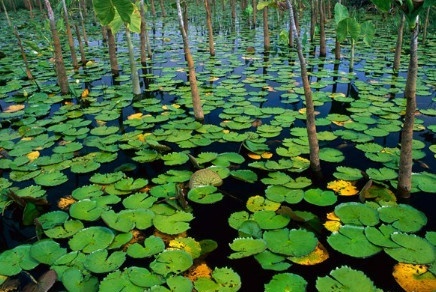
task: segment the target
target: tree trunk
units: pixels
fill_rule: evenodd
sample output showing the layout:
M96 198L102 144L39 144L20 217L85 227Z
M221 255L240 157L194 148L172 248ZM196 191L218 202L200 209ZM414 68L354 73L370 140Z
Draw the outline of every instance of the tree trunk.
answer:
M10 19L6 8L3 0L1 0L2 7L4 11L7 21L9 26L12 27L12 24Z
M215 56L214 39L213 32L211 15L211 11L209 3L209 0L204 0L204 2L206 13L206 19L208 31L208 35L209 47L210 56Z
M152 15L154 17L156 16L156 12L155 7L154 0L151 0L150 3Z
M236 21L236 0L230 0L231 10L232 25L235 25Z
M27 59L24 49L22 45L21 39L19 35L16 27L14 27L14 33L17 39L18 45L20 49L24 64L25 64L26 70L26 75L29 80L33 80L34 78L30 70Z
M163 0L160 0L160 5L162 16L162 17L166 17L166 12Z
M75 29L77 37L78 42L79 44L79 48L81 56L81 63L84 67L85 66L87 61L86 62L86 57L85 55L83 43L80 35L80 31L78 26L79 25L75 24Z
M183 1L183 8L182 6L183 18L184 28L187 35L189 34L188 23L188 11L187 2L185 1Z
M317 15L317 0L311 0L311 13L310 32L310 41L312 45L314 41L316 23Z
M144 0L140 0L140 9L141 21L140 30L141 28L140 35L140 57L142 67L147 65L147 47L145 33L146 35L146 29L145 15Z
M80 0L79 3L79 9L82 9L83 11L84 16L87 17L88 14L87 7L85 0Z
M269 28L268 27L268 7L264 7L263 10L263 25L264 43L264 49L265 51L269 51L270 47Z
M336 35L335 42L335 59L336 61L340 61L341 55L341 50L340 41L339 43L338 39Z
M301 74L305 96L306 110L306 127L308 135L309 144L310 152L310 169L316 173L319 173L321 169L319 157L319 147L316 130L314 104L312 98L312 93L309 82L305 59L303 54L303 50L301 40L298 34L295 22L292 5L290 0L286 0L289 10L290 21L290 25L292 29L297 46L297 53L299 58L301 69Z
M422 43L425 47L426 44L427 36L427 30L429 25L429 21L430 9L432 7L428 7L426 13L425 22L424 20L423 35Z
M62 54L62 50L61 45L56 26L56 22L55 20L53 11L50 4L49 0L44 0L45 5L47 10L50 26L52 36L55 55L55 67L57 75L58 85L60 86L61 94L65 95L69 93L69 89L68 78L66 72Z
M71 28L69 22L68 16L68 12L65 0L62 0L63 13L66 30L67 37L68 39L68 43L70 50L72 61L73 68L76 69L79 67L78 64L76 53L74 45L74 40L72 35Z
M84 41L87 47L88 45L89 47L88 36L87 38L86 28L83 15L82 12L81 6L79 4L79 14L81 22L83 37Z
M33 9L33 8L32 4L30 0L28 0L26 1L27 5L25 5L29 7L27 7L29 10L31 20L32 19L34 18Z
M189 73L189 79L193 106L194 116L197 121L204 121L204 115L198 90L194 61L190 52L189 44L186 32L185 33L184 26L181 6L180 4L180 0L176 0L177 9L178 13L179 23L182 36L184 48L185 58L187 62Z
M326 44L325 25L325 13L324 11L325 7L323 4L325 0L320 0L319 3L319 17L320 37L320 51L319 53L320 57L326 57Z
M129 61L131 73L132 89L134 95L139 95L141 94L141 90L139 81L139 77L135 61L134 51L133 44L131 38L131 33L128 27L126 27L126 38L128 47L129 57Z
M398 29L396 45L395 50L394 60L393 69L394 73L397 73L399 70L400 65L401 55L403 40L403 34L405 21L405 17L404 14L402 14L401 21Z
M115 37L112 32L111 28L107 26L106 28L107 30L108 48L110 61L111 67L111 72L114 76L118 76L119 75L119 71L116 53L116 44Z
M416 25L411 33L410 48L410 56L406 84L404 92L404 96L406 99L406 110L403 127L401 134L401 145L399 165L399 170L397 192L399 197L406 198L410 197L412 178L411 179L413 162L412 155L413 151L412 149L414 121L416 106L416 87L418 64L418 40L419 28L418 21L419 17L416 17Z
M257 0L252 0L252 5L253 9L252 18L253 27L256 27L257 15Z

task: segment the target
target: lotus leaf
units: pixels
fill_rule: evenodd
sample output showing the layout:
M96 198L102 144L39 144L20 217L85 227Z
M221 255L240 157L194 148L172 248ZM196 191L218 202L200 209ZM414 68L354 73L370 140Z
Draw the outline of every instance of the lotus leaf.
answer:
M121 191L135 191L145 187L148 183L147 179L140 178L136 179L130 178L124 178L115 182L115 188Z
M21 245L9 250L4 251L0 255L0 275L7 276L13 276L19 274L23 270L30 270L38 266L39 262L30 256L31 245L24 244L26 245Z
M288 225L290 221L289 217L284 215L278 214L277 215L275 211L267 210L260 210L262 211L257 211L252 215L252 219L257 222L260 228L265 229L276 229L283 228Z
M212 186L219 186L222 184L222 180L220 176L214 171L208 168L204 169L197 170L192 176L189 182L189 187L191 190L198 187L211 185Z
M166 250L161 253L157 255L155 260L150 263L150 268L156 273L164 276L165 277L171 274L178 274L183 272L190 268L193 264L193 260L190 254L185 251L181 250Z
M218 157L218 154L214 152L203 152L199 154L197 158L195 158L196 161L199 165L211 162L212 161Z
M374 209L364 204L351 202L349 203L343 203L335 207L335 211L334 212L336 216L338 216L341 221L346 224L350 224L362 226L374 226L379 223L379 220L377 210Z
M189 291L193 291L193 283L188 278L181 276L177 275L175 276L170 276L167 280L166 282L171 291L178 292Z
M245 182L253 183L257 181L258 179L257 174L251 170L235 170L230 172L230 175L235 178Z
M87 291L91 292L98 291L99 282L97 278L92 276L86 276L77 268L72 267L65 270L62 275L62 283L68 291Z
M182 152L173 152L162 156L165 165L180 165L186 163L189 159L188 155Z
M123 204L125 208L130 209L140 209L138 208L146 209L150 208L157 200L157 198L155 197L150 196L146 193L143 193L139 192L129 196L123 200Z
M133 284L129 278L128 269L122 272L118 270L108 274L100 283L99 287L97 287L99 291L110 291L114 290L117 291L121 291L125 290L126 291L139 292L144 291L144 287L136 286L138 285ZM147 276L144 272L144 278L147 278ZM154 284L159 284L151 282ZM150 274L150 272L147 273Z
M155 183L160 184L164 184L168 182L176 183L180 183L188 181L191 177L192 176L192 172L188 170L179 170L171 169L166 172L166 173L158 175L159 176L154 178L151 180Z
M178 211L170 216L164 215L156 215L153 220L154 226L160 231L167 234L178 234L183 232L189 229L189 222L194 218L192 214L182 211Z
M219 201L222 200L223 196L221 193L215 193L217 190L217 188L213 186L209 185L210 186L199 186L194 188L190 190L189 191L187 195L188 199L194 202L202 204L211 204Z
M335 169L338 170L332 174L338 179L346 180L351 181L358 180L362 178L363 176L360 170L353 168L341 166L339 166Z
M78 157L73 159L71 164L70 167L71 172L76 173L87 173L92 172L100 168L100 163L99 163L94 159L93 159L89 156L84 156L82 157Z
M165 247L165 243L163 241L160 237L153 236L149 236L144 240L144 244L142 247L142 245L138 243L134 243L128 247L127 251L127 255L133 258L143 258L150 257L164 251Z
M318 241L313 233L302 229L294 229L290 230L286 228L274 230L264 232L263 237L267 244L267 248L271 251L276 253L285 255L290 256L295 256L299 257L304 256L312 252L316 248Z
M371 243L367 238L364 233L364 227L357 226L351 225L345 225L340 227L339 232L333 233L326 239L332 248L344 254L354 257L361 258L365 258L376 254L381 251L381 248Z
M95 185L87 185L75 189L71 194L73 198L77 199L75 200L80 200L89 198L98 197L104 194L103 193L101 186Z
M243 222L249 220L249 213L245 211L238 211L240 212L235 212L231 214L228 220L229 225L234 229L238 230Z
M39 176L34 177L34 180L37 185L46 186L57 186L62 184L68 181L68 177L64 174L58 171L53 171L55 172L43 172L38 175Z
M152 222L154 214L151 210L145 209L136 209L132 210L122 210L117 214L112 210L106 211L101 214L101 217L106 224L110 227L116 230L123 232L128 232L136 226L136 228L142 230L152 226Z
M379 208L378 210L380 218L383 222L390 223L394 227L400 231L405 232L416 232L420 230L420 229L427 224L427 218L425 214L409 205L403 204L398 204Z
M246 204L247 208L249 211L254 212L264 210L268 210L275 211L280 207L280 203L274 202L264 198L265 197L259 196L253 196L248 199Z
M281 273L279 274L275 274L271 280L265 284L264 292L287 291L306 291L307 284L308 284L306 280L302 277L296 274L290 273Z
M268 186L266 190L265 191L266 198L267 198L272 201L280 203L285 201L290 204L296 204L300 202L303 198L304 196L304 192L303 190L299 190L291 189L287 187L278 185L271 185L273 186Z
M98 204L95 206L100 207L106 209L107 209L107 205L111 205L119 203L121 200L121 198L115 195L103 195L105 196L96 197L92 199L92 200L96 202Z
M334 204L337 200L337 196L331 191L324 191L318 188L316 189L311 189L307 190L304 194L304 200L311 204L319 206L329 206Z
M330 148L321 148L319 153L320 159L329 162L340 162L344 160L345 158L345 157L342 152L336 149Z
M368 291L381 292L382 290L375 287L372 281L361 271L352 269L346 266L343 266L334 270L329 273L331 274L324 277L318 277L316 283L316 288L320 291L348 291L353 292Z
M47 264L48 265L52 265L57 259L66 254L66 249L60 247L60 244L50 239L43 239L33 244L30 249L30 256L41 263Z
M70 214L72 217L80 220L93 221L99 219L101 214L104 210L104 208L98 206L97 202L93 200L85 199L76 202L70 206L70 211L69 209Z
M148 270L144 268L140 267L130 267L124 271L123 274L125 274L132 283L140 287L147 288L164 283L165 279L159 275L157 274L152 273Z
M94 251L87 255L84 264L86 269L94 273L107 273L115 270L119 268L124 262L126 258L125 252L121 251L116 251L108 256L108 251L105 249L100 249L95 251Z
M266 250L262 252L254 255L254 259L261 264L262 268L267 270L282 271L286 270L292 265L288 262L286 262L286 257L284 256L279 255L275 253Z
M231 259L237 259L250 256L253 255L263 252L266 248L266 244L264 240L263 239L243 238L237 238L233 240L233 241L230 245L230 247L234 252L228 256Z
M391 234L391 239L401 247L395 248L385 248L384 251L390 256L396 260L400 262L414 264L428 264L432 263L435 259L435 253L434 246L430 244L427 240L418 236L412 234L400 233L399 232Z
M115 235L111 229L104 227L97 226L94 226L83 229L75 234L68 242L70 248L74 251L81 251L84 253L89 253L93 252L97 250L106 248L114 241Z
M365 234L369 241L375 245L382 247L391 248L395 248L400 246L394 242L391 238L391 234L398 231L398 230L391 225L388 225L382 224L378 227L368 226L365 229Z

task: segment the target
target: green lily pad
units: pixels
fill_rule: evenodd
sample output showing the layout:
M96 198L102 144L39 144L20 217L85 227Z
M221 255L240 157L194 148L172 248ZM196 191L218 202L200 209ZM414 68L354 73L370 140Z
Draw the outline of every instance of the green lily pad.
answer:
M252 183L256 182L258 179L257 175L254 171L250 170L235 170L230 172L230 175L235 178L242 181Z
M125 252L121 251L116 251L112 253L108 256L108 250L104 249L99 249L87 255L84 264L85 268L90 271L94 273L107 273L115 270L119 268L124 262L126 258Z
M263 239L243 238L235 238L231 244L230 242L230 247L234 252L229 255L230 260L231 259L237 259L250 256L256 254L260 253L266 249L266 244L264 240Z
M263 239L267 242L267 247L270 251L288 256L294 256L299 257L304 256L308 254L314 250L317 245L318 241L313 233L302 229L294 229L290 230L286 228L263 232Z
M156 273L165 276L165 277L170 274L178 274L190 268L193 264L193 260L190 254L182 250L166 250L161 253L157 255L156 259L150 264L150 268Z
M339 179L351 181L353 181L361 179L363 176L360 170L358 169L342 166L338 166L336 169L337 171L333 173L333 176Z
M343 203L335 207L334 214L345 224L351 224L361 226L374 226L379 223L379 219L377 210L365 204L352 202L348 203Z
M401 247L395 248L385 248L384 251L390 256L396 260L400 262L414 264L428 264L432 263L435 259L435 251L434 246L425 239L415 235L396 232L392 234L391 239Z
M61 211L52 211L54 212L49 212L44 214L37 218L38 222L44 230L53 228L59 225L63 225L69 217L68 213Z
M114 185L116 189L123 191L135 191L145 187L148 183L147 179L140 178L136 179L130 178L124 178L122 179L117 181Z
M381 251L381 248L373 244L369 241L365 235L364 231L364 227L357 226L353 225L345 225L339 228L339 232L333 233L326 239L332 248L344 254L354 257L361 258L365 258L376 254Z
M194 283L195 290L200 292L203 291L224 291L235 292L240 290L241 286L241 280L238 274L231 269L226 267L224 268L215 268L212 273L211 278L201 277L197 279Z
M193 175L192 173L192 175L189 182L189 188L192 189L199 187L208 186L220 186L223 182L221 178L218 173L208 168L204 169L197 170Z
M96 277L89 276L85 276L82 271L75 267L70 267L65 270L62 275L62 283L68 291L98 291L99 282Z
M56 242L51 239L43 239L33 244L30 249L30 256L34 259L40 262L48 265L52 265L56 260L67 253L67 249L61 247L59 243Z
M340 162L344 160L346 158L345 157L342 152L336 149L330 148L321 148L319 152L320 159L324 161L331 162Z
M189 191L187 195L188 199L194 202L202 204L211 204L219 201L222 200L223 196L221 193L216 193L217 189L217 188L211 185L207 186L199 186L194 188L190 190Z
M159 214L154 217L153 222L154 226L160 231L164 233L171 234L178 234L183 232L189 229L189 222L194 218L192 214L182 211L178 211L173 214L168 216Z
M387 225L383 224L379 227L369 226L365 228L365 234L369 241L374 244L381 247L394 248L399 247L399 245L394 242L391 238L391 234L395 233L393 232L398 232L398 230L391 225Z
M52 238L67 238L72 236L84 228L84 224L81 221L77 220L67 220L61 225L57 225L52 227L52 228L44 230L44 233L47 237Z
M13 276L19 274L23 270L30 270L34 268L39 265L39 261L31 257L30 254L31 245L25 244L3 252L0 255L0 275L7 276Z
M39 175L33 178L36 184L43 186L57 186L62 184L68 181L68 176L60 172L54 172L40 173Z
M97 201L92 200L88 199L83 199L72 204L69 211L71 216L76 219L90 221L94 221L100 218L100 216L104 209L98 205Z
M144 244L142 245L138 243L134 243L128 247L127 251L127 255L133 258L144 258L153 256L160 253L164 251L165 247L165 243L163 241L160 237L153 236L149 236L144 240Z
M272 201L280 203L282 202L286 202L290 204L296 204L300 202L303 198L304 196L304 192L303 190L295 189L291 189L287 187L278 185L272 185L267 187L265 191L266 198Z
M101 186L95 185L86 185L75 189L71 194L74 199L78 200L94 198L102 196L104 193Z
M81 251L84 253L89 253L93 252L97 250L107 248L111 244L115 237L115 235L111 229L105 227L95 226L91 226L93 227L86 228L75 234L68 242L70 248L74 251Z
M302 277L296 274L290 273L281 273L273 276L273 277L269 282L265 284L264 292L287 291L306 291L307 284L308 284L306 280Z
M189 159L188 155L182 152L173 152L162 156L162 160L164 160L164 164L167 165L180 165L186 163Z
M123 206L128 209L137 209L141 208L146 209L150 208L157 200L157 198L149 195L148 193L143 193L139 192L129 196L123 200Z
M394 179L398 177L398 173L392 169L384 167L379 169L369 168L366 171L366 172L370 178L377 181L390 180Z
M286 257L272 252L268 250L266 250L262 252L255 255L254 256L257 262L261 265L263 269L267 270L280 271L284 271L288 269L291 265L292 264L288 262Z
M311 204L319 206L328 206L332 205L337 202L337 197L333 191L324 191L318 188L316 189L311 189L307 190L304 194L304 200Z
M270 210L262 210L256 212L252 215L252 219L257 222L260 228L265 229L277 229L286 227L290 221L290 217L282 215Z
M436 192L436 188L434 188L434 186L436 182L436 175L432 173L426 172L422 172L418 174L412 174L412 185L415 185L422 191L430 193L434 193Z
M390 223L394 227L400 231L405 232L416 232L420 230L424 226L427 224L427 219L426 215L422 212L416 209L411 206L404 204L400 204L394 205L380 207L378 210L380 218L383 222Z
M348 291L352 292L367 291L374 291L381 292L382 290L375 287L373 282L361 271L352 269L346 266L344 266L331 271L329 275L322 277L318 277L316 283L316 288L320 291L331 291L335 290L340 291Z

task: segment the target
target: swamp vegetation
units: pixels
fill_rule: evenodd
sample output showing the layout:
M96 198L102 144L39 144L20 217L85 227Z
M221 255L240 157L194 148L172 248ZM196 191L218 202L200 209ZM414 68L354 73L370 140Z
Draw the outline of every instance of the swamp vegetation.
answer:
M436 45L434 1L374 1L357 8L354 1L238 1L234 0L148 1L112 0L12 1L0 0L0 192L0 283L2 291L390 291L434 291L436 287L436 236L434 207L436 203ZM411 125L410 161L411 183L400 196L398 185L407 102L416 102ZM416 81L408 87L412 57L416 56ZM417 40L416 53L410 43Z

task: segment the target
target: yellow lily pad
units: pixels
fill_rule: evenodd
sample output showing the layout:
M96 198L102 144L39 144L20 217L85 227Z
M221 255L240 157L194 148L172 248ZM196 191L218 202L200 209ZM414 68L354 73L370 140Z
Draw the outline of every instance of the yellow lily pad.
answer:
M435 275L428 271L428 267L425 265L419 265L403 263L397 263L394 267L393 275L398 284L407 292L416 291L436 291L436 279Z
M357 195L358 191L356 187L354 186L352 182L347 181L343 180L334 180L336 181L329 182L327 186L327 188L331 189L341 196L350 196Z
M288 257L289 260L295 263L302 265L315 265L323 262L329 258L329 254L326 248L319 242L318 243L316 247L312 252L305 256L301 257Z

